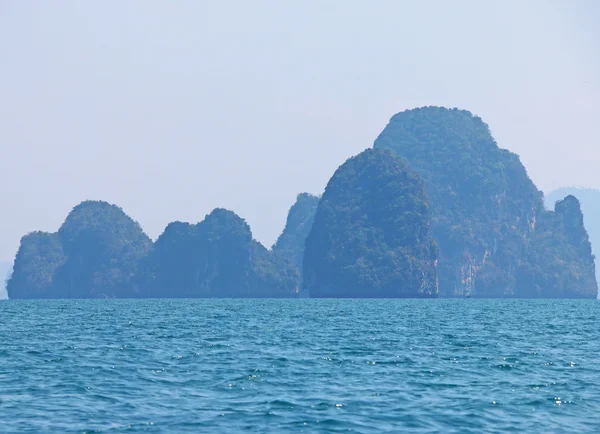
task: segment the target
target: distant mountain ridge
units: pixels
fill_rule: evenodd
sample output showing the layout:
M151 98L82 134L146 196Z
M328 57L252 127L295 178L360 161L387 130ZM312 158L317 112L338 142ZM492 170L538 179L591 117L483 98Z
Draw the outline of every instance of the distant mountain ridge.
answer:
M594 259L579 200L571 194L557 201L551 211L544 208L543 193L536 188L516 154L498 147L486 123L466 110L424 107L396 113L370 148L341 164L329 181L322 198L301 193L290 210L284 230L271 250L254 240L248 223L232 211L217 207L198 223L172 222L154 243L121 208L102 201L85 201L74 208L56 233L32 232L22 238L7 288L10 298L237 297L401 297L596 298L598 293Z
M268 250L254 240L246 222L230 210L216 209L198 224L172 222L154 244L138 225L121 208L103 201L85 201L74 208L56 233L33 232L23 237L16 257L14 271L7 287L9 298L115 298L140 297L295 297L299 290L299 272L287 259Z

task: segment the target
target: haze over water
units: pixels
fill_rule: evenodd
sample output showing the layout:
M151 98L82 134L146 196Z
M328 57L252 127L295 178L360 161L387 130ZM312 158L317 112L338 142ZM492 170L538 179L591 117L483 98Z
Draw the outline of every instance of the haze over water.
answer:
M544 300L240 300L117 300L13 301L0 303L0 427L4 432L236 432L422 432L598 432L600 404L600 334L597 323L600 303L593 301Z

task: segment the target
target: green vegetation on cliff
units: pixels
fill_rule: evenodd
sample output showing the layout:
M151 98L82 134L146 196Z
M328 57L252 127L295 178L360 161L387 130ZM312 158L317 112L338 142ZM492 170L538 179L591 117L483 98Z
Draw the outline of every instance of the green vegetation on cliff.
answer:
M270 251L253 238L249 225L232 211L217 208L198 224L172 222L154 244L140 226L115 205L87 200L74 208L56 233L33 232L23 237L7 287L9 298L189 297L296 297L302 285L304 294L316 297L429 297L433 296L593 298L598 294L594 260L579 201L571 195L557 202L553 211L544 209L542 194L531 181L517 155L498 147L484 121L465 110L426 107L395 114L373 147L342 164L330 180L322 198L301 193L290 210L284 231ZM586 218L594 224L594 212L586 211Z
M421 179L403 160L390 151L369 149L350 159L340 166L330 180L319 203L313 226L306 241L304 260L304 287L311 297L427 297L437 295L436 263L437 249L430 236L429 225L429 208Z
M126 215L119 207L98 201L87 201L80 204L73 209L57 233L53 234L35 232L24 237L16 257L13 274L6 287L10 298L91 298L136 296L136 291L132 284L140 259L146 255L151 248L152 242L143 232L139 224Z
M154 245L141 228L119 208L104 202L86 201L75 207L56 234L36 232L23 237L15 262L14 272L8 283L9 298L193 297L292 297L298 294L299 274L295 266L286 258L268 250L252 238L250 229L246 222L231 211L216 209L197 225L178 222L170 223Z
M295 296L297 292L298 274L292 264L267 249L252 239L251 230L247 223L233 212L223 209L215 209L201 222L195 225L178 222L169 224L155 244L142 285L150 288L150 293L156 296L181 297L278 297Z
M58 235L38 231L26 235L21 239L21 243L15 259L12 276L7 282L7 291L9 298L58 298L67 296L66 288L57 289L53 285L53 280L57 270L67 261Z
M270 251L257 241L253 240L251 247L251 267L249 271L248 288L249 288L248 297L274 297L278 298L287 297L294 297L298 296L300 287L300 272L294 264L287 258L281 255L276 252Z
M406 159L423 179L431 201L433 234L440 247L439 277L440 281L440 294L448 296L476 296L481 297L530 296L545 275L568 274L567 269L577 269L577 262L587 264L594 258L582 249L574 255L562 252L563 241L571 228L563 226L555 221L558 215L544 210L541 193L529 178L517 155L499 148L490 133L488 126L479 118L465 110L425 107L396 114L375 142L375 148L391 149ZM572 296L595 297L597 292L593 270L584 267L580 271L585 274L575 284L579 289L572 291ZM562 297L566 294L554 280L538 295L548 297ZM546 258L564 258L560 261L551 261Z

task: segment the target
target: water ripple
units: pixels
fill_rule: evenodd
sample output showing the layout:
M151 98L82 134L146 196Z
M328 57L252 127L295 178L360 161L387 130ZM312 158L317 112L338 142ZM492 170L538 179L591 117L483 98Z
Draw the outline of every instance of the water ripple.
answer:
M533 432L600 432L600 334L598 330L600 303L589 301L497 300L73 300L65 301L0 301L0 431L11 432L236 432L442 432L489 433L504 431Z

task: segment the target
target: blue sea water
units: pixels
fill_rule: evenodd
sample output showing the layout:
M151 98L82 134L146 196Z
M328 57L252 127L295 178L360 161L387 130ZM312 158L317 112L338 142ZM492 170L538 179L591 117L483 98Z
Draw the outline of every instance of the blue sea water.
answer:
M600 432L600 305L599 301L521 300L106 300L0 301L0 432L170 432L448 432Z

